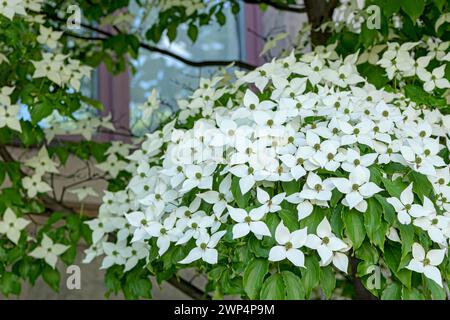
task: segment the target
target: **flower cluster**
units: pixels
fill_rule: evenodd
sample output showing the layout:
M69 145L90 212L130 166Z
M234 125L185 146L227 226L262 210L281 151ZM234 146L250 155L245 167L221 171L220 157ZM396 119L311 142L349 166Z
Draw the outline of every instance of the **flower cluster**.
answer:
M69 85L76 90L80 90L82 77L90 77L91 68L87 66L81 65L79 60L71 59L65 55L47 52L43 54L42 60L32 62L35 68L33 78L41 78L46 77L53 82L60 86Z
M88 254L107 252L102 266L125 265L128 271L137 260L129 252L144 252L135 249L155 245L161 258L171 246L188 246L190 252L178 262L185 265L200 259L209 264L217 264L225 253L220 252L224 242L273 239L266 255L269 261L289 260L295 267L304 267L305 255L319 255L321 267L331 264L345 273L348 269L348 251L360 245L349 229L344 234L331 226L330 216L319 215L329 207L343 206L342 216L350 214L367 215L370 201L379 201L388 207L390 203L397 212L400 224L411 224L428 233L432 242L446 252L450 235L448 142L450 137L450 118L436 110L423 110L400 94L375 89L356 70L357 54L341 59L334 51L309 53L298 57L293 54L285 58L272 61L246 74L239 74L235 83L225 86L219 77L203 81L189 100L181 101L178 118L152 134L148 134L141 148L127 157L132 161L133 177L125 190L106 194L98 219L89 223L94 233L94 248ZM411 190L417 190L413 182L399 195L390 185L402 185L410 179L410 171L433 185L434 190L426 197L412 195ZM387 238L398 239L396 221L386 231ZM426 269L424 254L413 248L414 259L421 259ZM322 217L315 225L301 225L312 217ZM117 233L117 243L107 242L107 233ZM435 273L424 272L426 276L442 285ZM432 260L432 266L439 266L441 258ZM388 48L398 48L402 46L390 44ZM394 173L392 168L405 168ZM421 270L416 263L412 270ZM139 259L150 258L145 253ZM286 217L293 213L294 220ZM387 50L398 53L397 49Z
M21 128L19 120L18 121L19 106L11 104L10 95L14 92L14 87L9 87L5 86L0 89L0 128L4 127L8 127L13 130L21 132Z

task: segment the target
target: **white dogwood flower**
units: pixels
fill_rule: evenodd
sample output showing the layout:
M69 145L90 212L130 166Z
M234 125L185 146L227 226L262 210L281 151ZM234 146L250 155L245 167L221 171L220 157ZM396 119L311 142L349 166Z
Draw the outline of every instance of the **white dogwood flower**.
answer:
M206 262L210 264L216 264L218 259L218 252L215 248L222 237L225 235L226 231L220 231L210 236L206 234L197 240L196 243L197 247L193 248L189 253L183 260L179 261L179 263L184 264L188 264L199 259L201 259Z
M322 263L327 263L333 256L333 252L342 250L346 248L347 244L337 237L332 233L331 226L326 217L319 223L316 231L317 235L313 234L309 234L306 241L305 245L310 248L316 250L320 257Z
M400 195L400 199L394 197L386 198L387 202L391 204L394 208L397 213L397 216L400 223L405 224L411 224L411 217L418 218L426 215L430 212L425 211L423 207L418 204L414 204L414 195L412 191L413 184L411 183L408 187L404 189Z
M437 266L442 263L445 255L446 249L435 249L431 250L426 253L423 247L418 243L414 243L412 248L412 252L413 258L406 267L408 269L418 273L422 273L428 278L432 280L442 287L442 277L440 272Z
M307 178L306 183L303 188L299 195L301 198L311 200L328 201L331 199L332 193L332 189L335 189L331 179L322 180L320 176L310 171Z
M286 259L286 258L293 263L296 267L304 267L304 256L303 252L299 248L306 244L307 234L307 228L300 229L295 231L291 233L287 227L283 224L282 220L277 227L275 231L275 240L277 241L278 245L271 248L268 259L271 261L280 261Z
M53 268L55 268L58 257L70 248L67 246L62 244L54 243L52 239L45 234L44 235L40 245L28 254L37 259L44 259L46 263L50 265Z
M264 222L260 220L264 217L265 213L259 210L253 209L248 212L246 210L239 208L234 208L230 206L227 207L231 218L237 223L233 225L233 239L241 238L245 236L251 232L255 234L259 239L263 236L271 236L270 232L267 226Z
M365 212L368 206L366 201L364 199L372 197L375 194L383 190L374 183L369 181L370 175L367 170L360 167L356 167L350 174L348 179L344 178L332 178L333 183L339 191L345 194L345 198L342 200L342 204L349 207L350 209L354 208L361 212Z
M280 205L282 201L283 201L285 197L285 193L281 193L276 195L271 198L268 193L264 190L260 188L257 188L257 196L258 202L262 205L256 209L261 211L265 214L270 212L272 213L281 210L281 206Z
M20 108L18 105L12 105L4 106L0 105L0 128L4 127L8 127L13 130L20 132L22 131L18 115Z
M425 82L424 83L423 87L425 91L429 92L433 91L436 87L441 89L450 88L450 83L445 77L445 69L446 65L444 64L439 67L434 69L430 74L430 72L426 72L418 75L421 80Z
M22 0L6 0L0 2L0 14L6 17L11 20L12 20L15 15L18 14L22 15L26 15L26 13L23 2Z
M0 234L5 234L7 238L16 244L18 243L20 236L22 230L31 222L22 218L18 218L14 212L8 207L4 213L3 218L0 222Z
M22 179L22 182L23 186L26 190L28 198L32 198L34 197L39 193L45 193L50 191L53 189L47 183L42 180L42 176L39 174L35 174L31 177L27 176Z

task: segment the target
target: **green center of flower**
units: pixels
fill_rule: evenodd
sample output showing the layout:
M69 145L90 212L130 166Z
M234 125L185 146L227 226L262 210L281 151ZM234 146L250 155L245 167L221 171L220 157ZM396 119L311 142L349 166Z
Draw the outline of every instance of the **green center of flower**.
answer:
M293 246L291 242L287 242L285 245L285 248L288 250L292 248Z
M322 243L326 245L327 244L331 241L330 240L328 237L324 237L322 240Z
M244 220L246 223L250 223L252 220L250 216L246 216Z
M317 183L314 187L314 189L318 192L320 192L322 189L322 185L318 184Z
M202 178L202 174L198 172L195 174L196 179L201 179Z

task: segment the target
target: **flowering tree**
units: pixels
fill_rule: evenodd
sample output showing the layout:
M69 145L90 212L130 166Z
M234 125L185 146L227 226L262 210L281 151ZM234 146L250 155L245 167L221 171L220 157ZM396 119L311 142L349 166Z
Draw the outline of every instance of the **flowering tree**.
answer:
M225 24L224 6L231 6L235 15L240 8L238 1L135 1L145 11L158 10L158 19L144 30L131 23L135 18L125 10L129 1L80 1L84 21L77 22L67 1L9 0L0 3L0 183L0 289L3 294L19 294L22 279L33 284L40 275L55 291L59 288L58 258L68 265L74 262L78 242L88 242L84 263L101 256L108 293L123 292L127 298L151 297L150 277L188 287L174 278L181 269L192 268L209 280L203 295L191 290L192 296L221 298L233 294L252 299L373 298L390 299L447 299L450 276L448 249L450 234L450 161L449 68L450 54L448 1L332 1L305 1L304 8L291 1L244 1L283 10L308 13L311 51L301 44L258 68L238 60L233 63L245 71L222 70L210 79L203 79L188 99L178 101L178 111L170 119L162 118L159 129L131 142L96 142L92 137L104 131L130 136L121 128L114 128L108 116L98 116L103 105L82 94L82 81L101 62L112 72L124 71L129 56L137 58L140 49L162 53L194 66L228 66L232 61L189 61L157 46L162 34L174 41L180 25L188 25L187 34L195 42L200 26L210 23ZM74 193L81 203L88 196L98 195L88 183L100 179L108 182L97 217L90 219L64 201L68 192ZM84 162L84 176L60 190L55 189L54 180L79 178L79 173L65 176L60 170L74 157ZM143 107L145 118L158 112L159 102L155 91ZM59 138L63 134L81 134L86 140L72 142ZM269 52L277 43L275 36L264 49ZM28 109L29 119L19 116L20 107ZM41 215L48 217L42 225L38 221ZM74 30L68 20L79 26Z

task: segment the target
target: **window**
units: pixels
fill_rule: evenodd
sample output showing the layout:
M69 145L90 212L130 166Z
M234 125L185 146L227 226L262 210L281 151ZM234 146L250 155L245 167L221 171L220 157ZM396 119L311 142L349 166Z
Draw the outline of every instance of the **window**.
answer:
M131 62L137 72L130 77L130 127L133 133L138 134L154 129L158 122L146 123L142 120L141 113L137 106L145 102L150 94L153 88L157 89L161 103L161 108L165 109L170 112L176 109L176 100L187 97L197 86L200 78L210 76L218 69L213 67L190 67L183 63L172 58L160 54L142 50L137 60ZM226 8L225 13L227 17L225 26L221 26L213 22L209 25L200 27L197 41L193 44L187 35L187 26L182 26L178 31L177 38L171 44L166 36L163 36L158 46L192 61L207 60L245 60L245 49L241 37L244 33L244 16L242 12L235 17L231 12L231 8Z
M211 67L191 67L173 58L141 49L137 61L131 61L137 72L126 72L114 77L109 74L103 65L98 70L98 98L105 106L105 112L112 114L112 121L117 129L131 130L135 134L139 135L154 129L158 123L143 124L139 119L141 115L137 106L145 102L154 87L158 91L160 100L162 100L162 107L172 112L177 108L176 100L188 96L191 91L196 88L201 77L208 77L218 69ZM186 34L185 30L179 30L176 40L170 44L166 37L162 39L158 46L193 61L208 60L243 60L255 65L261 64L262 60L259 56L264 41L254 32L261 29L261 13L257 5L244 4L239 15L233 16L229 7L226 12L227 21L225 26L220 26L213 22L209 25L200 27L197 41L193 44ZM106 139L123 138L121 134L106 135ZM131 5L130 10L138 10Z

